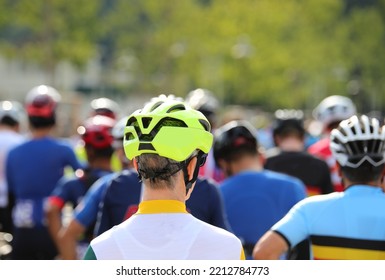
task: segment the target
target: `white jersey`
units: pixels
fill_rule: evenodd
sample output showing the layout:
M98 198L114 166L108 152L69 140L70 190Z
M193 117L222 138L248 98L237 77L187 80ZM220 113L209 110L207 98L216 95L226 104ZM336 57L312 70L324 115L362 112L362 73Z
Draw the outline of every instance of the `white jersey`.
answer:
M94 259L112 260L123 259L143 260L147 259L154 260L163 260L167 259L182 260L186 259L195 260L209 259L216 260L237 260L244 259L244 254L241 242L235 235L223 229L208 224L199 220L187 212L185 204L181 202L173 200L154 200L152 201L145 201L140 203L138 212L129 219L107 231L93 240L90 245L89 251L93 251Z
M0 208L5 208L8 204L8 190L5 173L5 164L7 155L10 150L17 145L18 145L24 141L24 136L18 133L11 130L0 130Z

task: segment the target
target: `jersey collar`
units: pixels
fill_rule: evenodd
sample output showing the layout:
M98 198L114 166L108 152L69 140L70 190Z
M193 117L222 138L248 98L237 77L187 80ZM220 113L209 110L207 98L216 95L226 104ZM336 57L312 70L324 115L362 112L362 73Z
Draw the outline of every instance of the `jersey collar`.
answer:
M364 185L352 185L348 187L347 187L344 192L345 194L354 195L360 195L364 193L368 194L371 193L383 193L383 191L380 187Z
M186 209L186 205L183 203L179 201L175 200L151 200L147 201L143 201L139 204L139 208L137 212L137 214L147 214L166 213L188 213Z

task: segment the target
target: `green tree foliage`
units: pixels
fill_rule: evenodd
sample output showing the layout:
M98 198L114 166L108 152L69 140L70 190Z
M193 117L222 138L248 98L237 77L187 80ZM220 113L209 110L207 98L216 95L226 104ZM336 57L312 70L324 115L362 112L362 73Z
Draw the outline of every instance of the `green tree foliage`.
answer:
M384 88L380 76L385 70L381 59L384 54L381 49L384 42L383 19L375 1L371 5L359 6L349 5L348 12L346 2L331 0L320 1L312 0L281 1L261 0L248 0L236 1L226 0L198 1L194 0L174 1L122 1L117 2L116 8L110 16L115 20L115 26L111 29L123 31L117 38L117 48L135 58L137 68L133 70L137 83L133 89L140 91L169 91L182 95L195 87L207 87L214 91L223 102L230 103L259 105L271 109L290 107L313 108L324 96L332 94L352 95L356 100L369 98L373 101Z
M244 0L240 1L226 0L122 0L76 1L54 0L48 1L0 0L7 9L0 12L0 33L3 39L0 50L27 59L32 59L50 67L62 59L67 59L80 66L101 46L105 72L104 83L120 89L127 94L148 93L171 93L182 96L192 89L198 87L205 87L213 91L224 103L257 105L269 111L284 107L311 109L325 96L333 94L351 95L364 111L383 108L385 101L383 97L385 68L383 47L384 43L385 0L362 1L337 0Z
M25 0L1 0L1 7L6 7L0 11L0 26L1 52L9 56L22 60L32 61L41 65L49 72L52 72L58 62L64 60L68 60L78 66L82 65L93 55L97 49L97 43L99 25L98 16L100 2L96 1L79 0L77 1L55 0L37 0L33 1Z

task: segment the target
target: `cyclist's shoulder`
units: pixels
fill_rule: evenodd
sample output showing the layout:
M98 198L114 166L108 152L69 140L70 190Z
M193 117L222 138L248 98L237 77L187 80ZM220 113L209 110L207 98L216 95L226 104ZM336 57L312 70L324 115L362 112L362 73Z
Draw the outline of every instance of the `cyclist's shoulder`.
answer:
M312 154L326 153L330 150L329 145L330 145L330 141L328 137L326 137L319 140L308 147L307 151Z

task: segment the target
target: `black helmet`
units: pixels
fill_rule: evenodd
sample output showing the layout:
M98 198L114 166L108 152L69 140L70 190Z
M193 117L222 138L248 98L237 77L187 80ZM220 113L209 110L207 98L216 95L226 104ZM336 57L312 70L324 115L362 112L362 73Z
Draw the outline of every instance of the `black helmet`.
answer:
M285 135L295 133L301 136L305 135L305 131L303 119L303 112L300 110L280 109L275 112L275 118L272 124L273 137L280 135Z
M215 133L214 138L213 153L215 161L218 164L219 159L229 160L233 158L233 156L242 152L253 153L257 153L258 150L257 133L255 129L248 121L244 120L234 120L218 128Z

